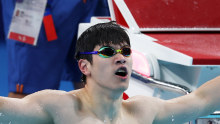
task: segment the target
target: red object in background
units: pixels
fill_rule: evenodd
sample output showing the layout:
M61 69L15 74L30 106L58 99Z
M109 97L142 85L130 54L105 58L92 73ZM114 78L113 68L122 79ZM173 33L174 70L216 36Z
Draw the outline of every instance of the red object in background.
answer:
M209 33L147 33L145 34L154 38L158 39L158 41L153 41L155 42L172 49L189 56L193 58L193 65L220 65L220 33L216 33L213 32Z
M149 78L151 73L150 65L148 60L146 58L144 54L136 50L133 50L132 48L132 57L133 63L132 70L133 70L144 76Z
M13 32L11 32L10 31L9 38L15 40L29 44L33 45L34 43L35 38L33 37L32 37L25 35Z
M114 10L115 16L115 20L116 18L117 23L125 27L129 28L128 24L127 23L122 15L115 2L113 1L115 0L112 0Z
M164 0L135 0L137 1L129 0L124 0L124 1L135 20L140 29L149 28L147 33L143 33L154 38L159 41L153 41L166 47L174 50L193 58L192 65L220 65L220 32L219 34L220 26L220 13L216 13L220 8L220 1L218 0ZM123 26L127 24L122 14L119 10L117 5L115 4L114 0L112 0L116 19L117 23ZM150 32L150 28L160 29L161 28L173 28L182 29L182 32L168 32L161 30L163 32ZM194 28L202 28L206 29L213 28L219 31L199 31ZM183 30L185 28L191 28L193 32L187 32Z
M130 97L125 93L123 93L123 99L126 100Z
M137 1L131 0L124 0L135 20L140 28L219 28L220 26L220 13L217 12L220 11L220 1L218 0L135 0ZM119 21L116 17L117 22L121 23L121 18ZM118 16L121 14L116 12L115 15ZM124 23L120 24L123 25Z
M48 41L52 41L57 39L58 38L56 32L54 24L53 19L51 14L44 16L43 21L44 25L47 38Z

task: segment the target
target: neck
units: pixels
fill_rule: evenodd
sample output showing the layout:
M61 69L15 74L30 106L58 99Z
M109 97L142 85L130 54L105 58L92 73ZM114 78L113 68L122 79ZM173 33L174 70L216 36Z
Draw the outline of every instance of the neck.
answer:
M112 122L116 120L120 115L120 111L122 107L122 94L121 92L117 92L119 93L113 91L111 92L107 90L103 90L103 92L99 90L98 91L96 87L96 90L90 88L86 85L84 89L83 88L84 94L84 96L83 96L85 99L84 103L86 103L87 108L98 118L104 122Z

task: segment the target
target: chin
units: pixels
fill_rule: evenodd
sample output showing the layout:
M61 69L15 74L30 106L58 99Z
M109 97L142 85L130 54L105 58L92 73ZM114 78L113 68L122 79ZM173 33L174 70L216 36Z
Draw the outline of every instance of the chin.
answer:
M128 83L124 83L117 88L117 89L124 92L124 91L128 89Z

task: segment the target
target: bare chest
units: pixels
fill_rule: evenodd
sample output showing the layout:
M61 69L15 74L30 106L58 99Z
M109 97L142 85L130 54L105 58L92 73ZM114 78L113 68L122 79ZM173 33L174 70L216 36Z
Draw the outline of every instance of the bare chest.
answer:
M113 122L105 120L101 120L93 116L83 116L77 115L76 117L76 115L72 117L69 115L61 118L57 118L55 122L55 124L152 124L152 121L147 119L144 119L144 121L139 121L142 119L128 117L126 118L121 118Z
M55 124L152 124L152 122L151 121L147 122L146 121L144 122L139 121L137 118L130 117L120 118L115 121L114 121L101 120L93 116L88 115L84 116L86 115L81 116L83 115L76 115L72 117L69 115L67 116L60 118L62 117L60 116L56 119Z
M77 120L70 120L70 122L65 123L66 124L71 124L69 123L74 124L92 124L90 123L95 124L141 124L139 123L134 119L130 119L120 120L122 119L118 120L114 121L114 122L107 120L101 120L97 118L93 117L80 117L82 118L78 118ZM64 123L62 122L62 124L64 124ZM59 124L61 124L60 122Z

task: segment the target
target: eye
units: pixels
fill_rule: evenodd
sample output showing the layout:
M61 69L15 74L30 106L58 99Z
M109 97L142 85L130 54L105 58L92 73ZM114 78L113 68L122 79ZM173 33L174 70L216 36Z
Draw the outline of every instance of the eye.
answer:
M131 54L131 49L129 48L123 48L122 51L123 51L123 55L128 56Z
M114 55L115 51L111 48L105 48L101 50L100 53L105 55L110 56Z

